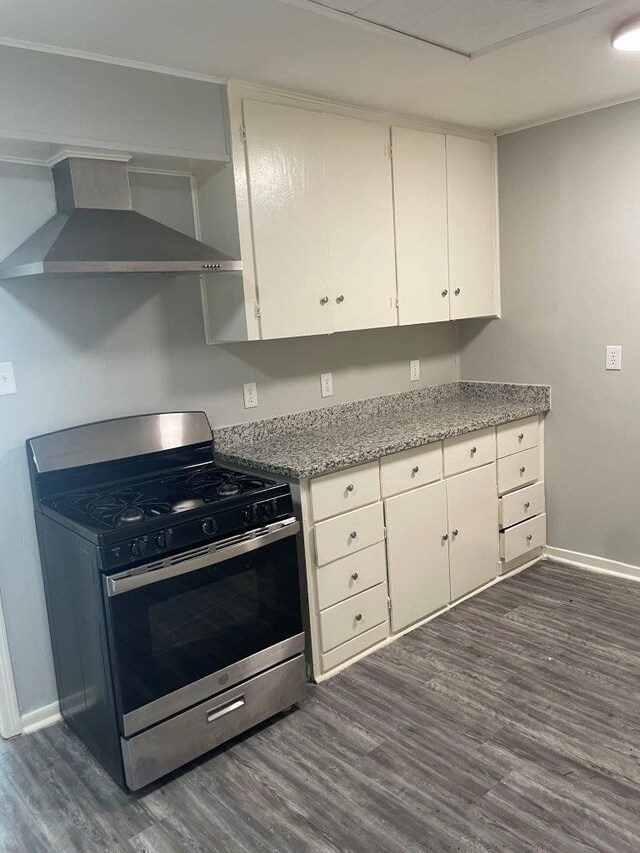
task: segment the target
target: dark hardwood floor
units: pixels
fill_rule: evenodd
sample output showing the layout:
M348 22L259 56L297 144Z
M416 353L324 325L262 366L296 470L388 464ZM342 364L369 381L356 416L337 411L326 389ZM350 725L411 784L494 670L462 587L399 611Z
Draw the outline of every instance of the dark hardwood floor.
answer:
M315 688L302 708L277 719L140 794L129 796L118 789L63 724L0 744L0 850L6 853L94 851L168 853L179 851L368 851L457 851L466 853L540 851L638 853L640 844L640 585L543 562L465 603Z

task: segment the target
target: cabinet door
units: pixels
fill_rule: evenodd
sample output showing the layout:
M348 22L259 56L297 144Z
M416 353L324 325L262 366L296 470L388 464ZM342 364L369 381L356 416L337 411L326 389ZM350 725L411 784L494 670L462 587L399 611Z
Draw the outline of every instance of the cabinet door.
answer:
M277 338L328 333L332 330L332 301L330 297L321 113L255 101L245 100L243 105L246 134L246 151L256 274L261 314L262 338Z
M445 139L443 135L392 126L394 208L395 218L396 258L399 306L398 311L400 325L449 320L449 300L447 196Z
M445 482L440 482L396 496L385 501L385 514L387 530L387 560L391 608L392 631L397 631L425 617L448 603L450 599L449 574L449 551L447 537L447 503Z
M454 600L477 588L497 576L499 547L498 526L498 510L496 476L496 464L492 464L452 477L446 481L449 526L451 597Z
M495 151L493 143L452 136L446 136L449 245L449 277L451 308L451 319L492 315L497 312L497 241Z
M335 331L397 325L395 262L391 165L389 154L389 127L342 116L325 114L323 118L324 151L331 286L334 302Z

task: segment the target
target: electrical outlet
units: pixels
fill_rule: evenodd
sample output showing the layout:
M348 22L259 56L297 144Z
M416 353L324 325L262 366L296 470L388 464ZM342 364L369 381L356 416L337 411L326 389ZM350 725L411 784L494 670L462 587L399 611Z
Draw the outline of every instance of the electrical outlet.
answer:
M333 388L332 373L324 373L320 375L321 385L321 391L322 397L328 397L333 396Z
M9 361L8 363L0 363L0 395L9 395L16 394L17 390L13 366Z
M420 360L410 360L410 381L418 381L420 378Z
M246 409L258 406L257 384L254 382L250 383L245 383L243 387L244 405Z
M614 346L608 345L606 348L606 353L605 370L622 370L622 347L618 345Z

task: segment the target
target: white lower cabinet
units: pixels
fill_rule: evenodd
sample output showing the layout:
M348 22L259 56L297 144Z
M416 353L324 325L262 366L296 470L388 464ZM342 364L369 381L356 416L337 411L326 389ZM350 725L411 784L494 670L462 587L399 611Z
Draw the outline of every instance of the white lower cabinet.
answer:
M447 479L447 501L450 537L450 565L451 599L455 600L481 586L497 576L499 560L497 531L498 527L498 509L496 487L496 467L494 463Z
M446 484L442 481L385 500L385 516L387 532L387 565L391 603L391 627L395 633L446 605L450 599L449 576L449 561Z
M384 642L501 576L512 572L539 555L546 541L544 485L542 478L542 425L536 417L474 432L397 453L308 481L301 488L307 563L307 586L310 598L310 624L314 676L322 678Z

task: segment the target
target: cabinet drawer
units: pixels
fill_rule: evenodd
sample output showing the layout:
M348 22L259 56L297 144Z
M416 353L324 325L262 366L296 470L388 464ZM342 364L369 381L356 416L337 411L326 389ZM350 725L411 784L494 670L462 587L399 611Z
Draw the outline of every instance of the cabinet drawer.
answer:
M382 496L387 497L441 479L442 475L442 444L438 442L431 445L400 452L385 457L380 460L380 479Z
M494 461L496 457L495 428L491 427L486 429L444 440L444 476L450 476Z
M310 488L313 519L317 521L354 509L379 500L380 496L378 462L374 461L360 466L334 472L311 480Z
M384 534L383 507L381 502L373 504L315 525L316 563L320 566L346 556L383 540Z
M385 545L383 541L371 546L341 559L317 568L318 605L321 610L385 581L386 575Z
M388 621L386 620L379 625L350 640L345 643L338 646L322 656L322 668L325 673L387 638L389 631Z
M536 447L498 460L498 491L500 495L536 481L539 474L539 451Z
M539 420L537 415L529 418L506 424L497 427L497 449L498 457L502 457L535 447L539 444Z
M379 585L335 605L321 612L320 617L323 653L329 651L337 646L350 640L387 620L388 609L386 584Z
M544 483L540 482L508 494L503 497L499 498L499 516L501 528L506 528L544 512L545 506Z
M542 514L500 533L500 556L506 562L513 560L545 544L546 538L546 514Z

